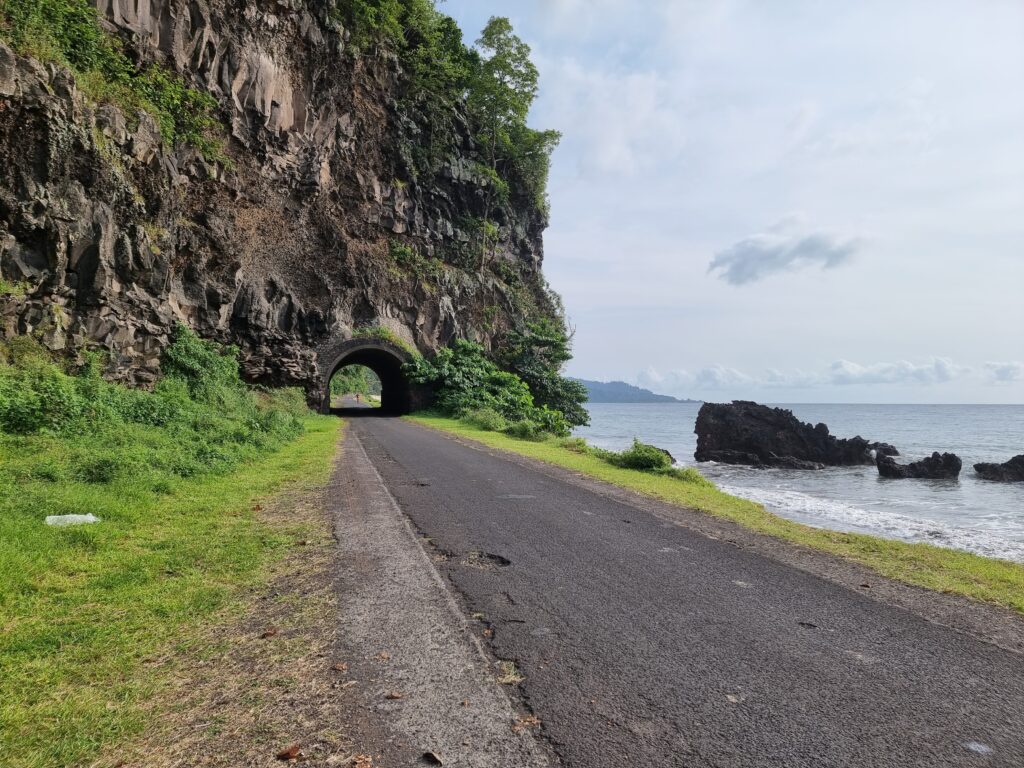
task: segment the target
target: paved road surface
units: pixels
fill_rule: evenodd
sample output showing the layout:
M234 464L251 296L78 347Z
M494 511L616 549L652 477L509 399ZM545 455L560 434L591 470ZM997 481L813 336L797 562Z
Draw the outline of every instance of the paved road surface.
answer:
M441 566L471 612L483 614L495 630L491 648L499 658L514 659L525 676L521 693L543 724L543 733L569 768L692 766L1024 766L1024 658L765 557L667 522L640 509L538 470L397 419L354 419L352 428L403 510L446 559Z

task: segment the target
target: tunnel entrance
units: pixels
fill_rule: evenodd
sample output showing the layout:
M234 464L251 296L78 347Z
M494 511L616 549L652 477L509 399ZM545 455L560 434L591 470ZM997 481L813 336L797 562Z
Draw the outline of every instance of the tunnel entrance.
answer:
M382 387L379 377L368 367L354 364L340 367L332 377L329 388L332 410L348 408L379 408L381 404Z
M342 343L332 350L329 357L331 362L321 369L325 377L322 383L322 413L341 412L347 415L402 415L412 411L412 394L410 384L402 368L410 357L409 353L394 344L374 339L357 339ZM359 367L369 369L368 383L375 387L379 381L379 407L365 408L354 403L354 397L340 402L332 391L332 382L337 378L339 383L336 388L352 388L341 383L357 381ZM335 393L339 395L356 393Z

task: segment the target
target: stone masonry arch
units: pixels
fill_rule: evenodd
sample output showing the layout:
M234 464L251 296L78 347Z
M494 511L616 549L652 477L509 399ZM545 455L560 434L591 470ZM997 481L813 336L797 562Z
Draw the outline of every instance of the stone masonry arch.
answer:
M412 355L400 346L379 338L359 338L331 344L318 354L321 376L319 383L320 409L322 413L330 413L330 381L340 368L351 365L361 365L371 369L380 379L382 388L381 401L381 411L390 415L402 415L411 412L422 398L422 394L409 381L403 369L404 364L412 360Z

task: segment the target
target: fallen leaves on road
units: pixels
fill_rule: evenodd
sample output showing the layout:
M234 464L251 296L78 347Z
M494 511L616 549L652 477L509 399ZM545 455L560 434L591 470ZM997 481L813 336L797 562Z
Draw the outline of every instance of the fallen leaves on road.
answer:
M512 726L512 731L516 733L530 727L537 727L541 725L541 721L537 716L529 715L531 716L520 717Z
M279 632L278 628L272 626L268 626L260 635L260 639L268 639L277 635Z
M376 660L382 663L389 661L391 658L391 654L385 651L381 651L376 657Z
M498 665L499 669L499 673L497 680L500 684L507 685L515 685L526 679L520 672L513 661L500 661Z
M373 768L373 761L370 755L361 754L353 756L352 761L353 768Z
M276 758L281 761L289 761L296 760L302 756L301 748L299 744L293 744L277 754Z
M348 671L348 664L343 662L338 662L331 667L335 671L343 673Z
M390 700L399 700L405 698L405 693L395 691L393 692L386 693L384 698Z

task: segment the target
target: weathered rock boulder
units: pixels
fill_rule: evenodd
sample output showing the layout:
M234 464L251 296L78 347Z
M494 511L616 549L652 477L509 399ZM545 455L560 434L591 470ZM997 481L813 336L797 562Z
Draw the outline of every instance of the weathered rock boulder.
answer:
M1024 454L1013 457L1003 464L991 463L979 463L974 465L975 472L983 479L1002 482L1024 482Z
M956 454L935 452L931 456L919 461L903 465L898 464L891 456L878 455L876 463L880 477L892 479L904 479L908 478L923 479L957 479L962 468L962 461Z
M749 401L735 401L730 404L705 403L699 411L695 431L698 437L695 457L697 461L713 461L730 464L811 470L832 466L874 464L875 455L899 455L893 446L883 443L872 443L860 437L840 439L831 435L827 426L821 423L814 426L799 421L789 410L773 408Z

